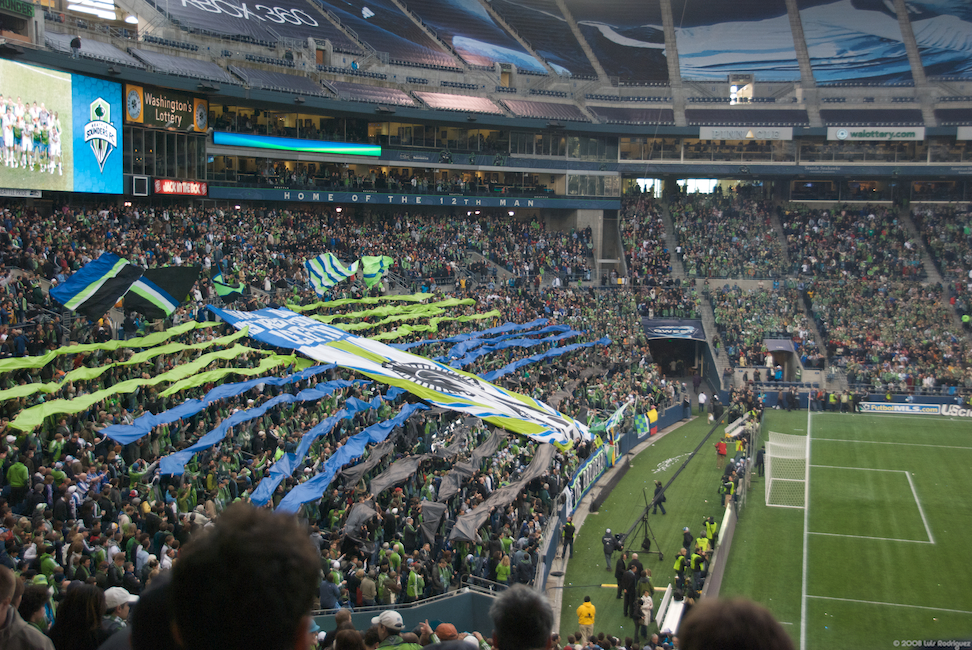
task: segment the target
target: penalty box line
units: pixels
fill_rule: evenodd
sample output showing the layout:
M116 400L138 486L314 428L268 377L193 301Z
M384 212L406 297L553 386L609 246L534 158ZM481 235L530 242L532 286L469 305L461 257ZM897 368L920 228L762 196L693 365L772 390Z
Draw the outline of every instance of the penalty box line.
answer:
M961 614L972 615L972 611L944 608L878 601L862 600L857 599L811 595L806 598L865 604L919 609L923 610Z
M913 481L909 472L905 470L900 470L838 466L820 465L811 465L809 467L819 468L865 471L887 472L904 474L908 482L928 537L928 541L873 537L810 532L810 534L846 537L854 537L866 539L884 539L890 541L936 544L925 513L920 501Z

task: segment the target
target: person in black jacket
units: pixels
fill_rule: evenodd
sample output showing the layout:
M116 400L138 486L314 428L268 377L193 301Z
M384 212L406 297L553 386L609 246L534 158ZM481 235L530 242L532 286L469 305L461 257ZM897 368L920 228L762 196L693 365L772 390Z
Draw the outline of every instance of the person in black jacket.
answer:
M657 514L658 509L660 508L663 515L667 514L663 504L667 499L663 492L663 486L660 480L655 479L654 484L655 482L654 497L654 503L653 514Z
M619 558L615 567L615 576L617 584L617 599L621 599L623 590L622 584L622 580L627 567L628 554L625 551Z
M610 529L606 529L605 535L602 538L602 543L606 564L606 570L611 571L611 560L613 552L623 547L617 543L616 539L612 534Z

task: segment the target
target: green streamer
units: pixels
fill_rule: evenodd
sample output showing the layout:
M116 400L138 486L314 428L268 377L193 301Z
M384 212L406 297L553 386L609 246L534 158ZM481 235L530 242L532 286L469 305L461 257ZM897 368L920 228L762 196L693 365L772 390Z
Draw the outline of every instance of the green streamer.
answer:
M0 373L27 368L40 368L48 364L58 356L69 354L77 354L101 350L116 350L122 348L144 348L153 347L164 341L197 328L212 327L221 324L214 322L190 322L142 337L125 340L114 340L103 343L62 346L43 355L4 359L0 361Z
M466 322L474 320L493 318L501 318L502 314L497 310L478 314L456 317L438 317L430 319L429 325L402 325L395 330L378 334L367 338L381 341L392 340L406 336L413 333L419 333L430 332L434 333L438 331L438 323L446 321L451 321Z
M422 302L432 297L432 294L426 293L416 293L418 294L369 297L358 299L342 299L331 301L319 301L305 306L288 304L287 308L298 313L315 310L322 308L330 309L351 304L377 304L383 301L399 301Z
M135 354L127 361L117 362L93 368L87 367L80 367L67 373L63 379L59 381L44 383L33 383L20 385L4 390L0 390L0 401L25 397L39 392L43 392L48 394L56 392L69 382L95 379L111 368L135 365L146 362L159 355L178 352L185 350L195 350L222 345L228 345L247 335L248 327L224 337L189 345L180 343L173 343L152 348Z
M231 348L209 353L192 362L181 365L155 377L134 379L121 382L96 392L78 396L72 399L59 399L37 405L21 411L14 420L9 423L10 428L28 431L40 426L46 417L61 413L77 413L83 411L113 395L130 393L146 386L152 386L162 383L179 381L196 374L201 370L214 361L234 359L245 353L252 353L260 355L270 355L267 351L250 348L242 345L236 345Z

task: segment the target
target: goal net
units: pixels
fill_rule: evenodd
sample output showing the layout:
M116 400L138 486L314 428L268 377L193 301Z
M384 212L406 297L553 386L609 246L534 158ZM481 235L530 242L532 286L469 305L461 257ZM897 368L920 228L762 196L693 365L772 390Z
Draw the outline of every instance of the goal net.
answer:
M805 504L807 481L808 447L808 437L783 434L770 431L768 436L764 461L765 467L765 501L768 506L803 508Z

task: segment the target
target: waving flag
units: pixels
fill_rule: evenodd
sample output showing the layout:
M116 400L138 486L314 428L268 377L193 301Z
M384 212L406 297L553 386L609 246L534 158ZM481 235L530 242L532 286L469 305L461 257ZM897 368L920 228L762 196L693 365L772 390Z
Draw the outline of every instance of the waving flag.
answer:
M245 287L244 283L241 282L237 285L231 285L224 282L222 272L212 276L212 282L217 294L224 303L230 303L242 297Z
M380 281L383 276L391 267L395 261L392 257L386 256L363 256L361 260L362 264L365 283L369 289L375 284Z
M142 276L131 287L125 298L125 309L141 313L150 319L160 319L169 316L185 301L198 277L201 267L197 265L184 267L172 266L145 270Z
M307 260L304 264L315 292L319 295L323 295L327 289L356 274L359 262L355 262L349 267L345 267L336 256L330 253L326 253L315 258Z
M338 365L361 373L377 381L402 388L437 406L475 416L507 429L544 442L567 444L576 439L589 439L590 435L585 425L561 413L539 400L498 387L474 375L453 369L435 361L399 350L375 340L358 337L342 330L284 309L267 309L249 312L208 308L218 316L238 329L249 325L249 336L271 345L296 350L313 359Z
M87 264L68 279L65 283L50 290L50 295L67 308L81 313L93 320L100 318L122 297L142 274L143 270L112 253L103 253L99 258Z

